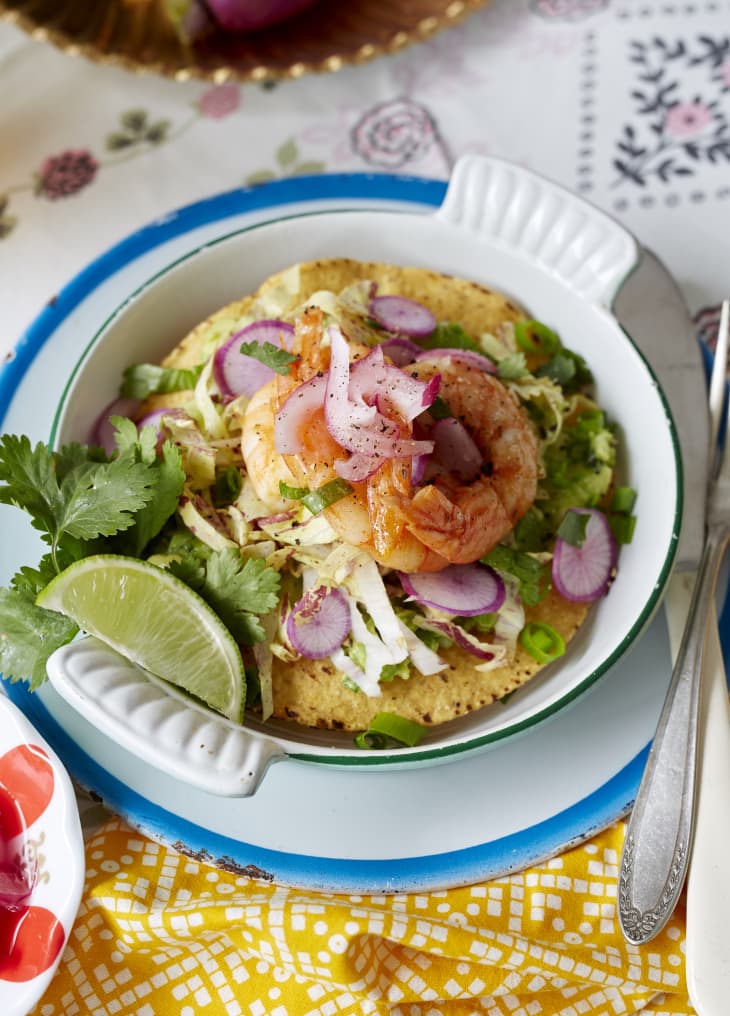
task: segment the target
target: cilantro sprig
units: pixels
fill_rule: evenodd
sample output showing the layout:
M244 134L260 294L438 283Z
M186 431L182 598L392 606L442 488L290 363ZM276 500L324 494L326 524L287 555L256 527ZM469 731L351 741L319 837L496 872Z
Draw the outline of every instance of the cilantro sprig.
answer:
M3 435L0 439L0 503L16 506L26 512L49 549L36 568L24 567L12 578L10 588L0 590L0 671L10 680L27 680L33 689L45 679L46 660L56 649L70 641L79 629L64 616L37 606L34 599L55 575L77 560L94 553L109 552L140 556L174 514L185 478L179 452L171 442L165 442L158 455L155 428L144 428L141 435L132 421L114 418L117 434L117 451L110 458L102 449L71 443L56 451L39 442L34 447L27 436Z
M279 575L274 569L267 567L263 560L251 558L243 560L233 547L211 552L205 560L190 558L171 563L170 570L203 597L215 611L240 644L249 646L265 640L266 634L259 617L270 612L278 604L279 584Z
M134 522L134 517L155 495L155 479L153 466L132 454L124 454L115 459L100 458L100 450L72 444L55 453L40 442L33 448L27 436L4 435L0 440L0 502L20 507L31 516L32 525L42 533L51 550L51 557L58 570L59 546L74 547L74 558L81 556L76 541L87 543L99 537L108 537L130 528Z

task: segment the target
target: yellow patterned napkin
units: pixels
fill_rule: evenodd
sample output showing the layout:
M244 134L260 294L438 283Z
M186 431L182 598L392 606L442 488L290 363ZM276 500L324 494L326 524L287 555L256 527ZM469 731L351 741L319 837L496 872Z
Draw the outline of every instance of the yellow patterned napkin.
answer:
M585 844L519 874L450 891L378 896L333 895L280 887L208 867L148 839L117 819L107 822L87 843L87 880L81 907L60 967L33 1016L127 1016L341 1016L346 1013L403 1016L448 1016L484 1013L493 1016L617 1016L628 1013L691 1015L684 977L684 911L680 908L662 934L645 947L630 946L621 937L616 910L617 866L626 827L618 823Z

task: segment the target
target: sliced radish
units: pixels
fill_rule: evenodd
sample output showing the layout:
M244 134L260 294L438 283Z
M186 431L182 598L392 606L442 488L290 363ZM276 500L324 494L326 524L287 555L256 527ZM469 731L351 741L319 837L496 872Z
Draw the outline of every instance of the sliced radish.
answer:
M474 616L498 611L505 600L505 586L500 576L489 566L474 563L462 565L450 565L439 572L421 573L399 573L401 584L408 597L423 605L457 616Z
M396 295L377 296L370 301L369 308L370 315L384 328L398 334L415 337L425 337L433 333L437 324L435 317L430 310L416 301L408 298Z
M430 433L435 443L432 459L446 469L457 474L467 482L473 480L479 473L483 463L484 457L468 431L460 421L453 417L437 420Z
M497 370L495 363L486 356L472 350L445 347L425 350L420 350L416 357L416 361L440 359L446 359L489 373L494 374Z
M575 602L592 602L606 593L614 577L617 559L617 545L606 516L597 509L574 508L569 511L590 516L585 529L585 537L581 546L576 546L558 537L555 544L552 566L552 576L553 584L558 593L566 599Z
M346 598L341 591L320 586L307 591L295 605L289 614L286 623L286 632L293 648L302 656L309 659L320 659L329 657L338 650L351 630L351 619L350 608Z
M118 398L114 400L101 412L92 429L90 440L92 444L102 447L109 456L116 450L115 435L115 429L111 421L111 417L115 416L131 418L140 405L139 400Z
M273 369L253 357L241 353L240 346L246 342L269 343L278 347L288 349L295 334L292 325L282 321L266 319L254 322L231 336L214 354L213 373L217 385L223 395L233 397L241 395L251 396L275 375Z
M385 355L390 359L392 363L399 367L405 366L414 362L416 358L422 351L421 347L403 336L396 336L381 343L380 347Z

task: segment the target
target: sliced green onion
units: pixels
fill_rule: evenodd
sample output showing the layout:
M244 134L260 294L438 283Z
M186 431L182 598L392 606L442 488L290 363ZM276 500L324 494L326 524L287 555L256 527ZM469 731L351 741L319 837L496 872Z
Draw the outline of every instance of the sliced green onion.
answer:
M517 321L514 326L514 334L516 343L519 349L528 354L538 354L549 356L556 354L563 346L557 333L544 324L536 320Z
M588 513L568 510L564 516L557 530L557 535L572 546L581 547L585 541L587 524L590 518Z
M352 493L353 488L347 481L341 478L336 478L313 490L307 488L293 487L280 480L279 489L282 497L293 500L299 500L308 508L311 513L316 515L337 501Z
M361 748L382 749L387 747L394 741L400 744L412 747L419 743L426 731L425 727L416 722L390 712L381 712L374 717L368 730L362 732L355 737L355 744Z
M543 664L551 662L564 654L566 648L564 639L553 627L546 623L533 621L528 623L520 633L519 640L521 645L534 659Z
M631 543L636 523L636 516L622 513L609 513L608 519L611 530L618 544L626 544Z
M633 510L636 500L637 494L635 490L628 486L620 486L615 489L608 511L615 513L629 515Z

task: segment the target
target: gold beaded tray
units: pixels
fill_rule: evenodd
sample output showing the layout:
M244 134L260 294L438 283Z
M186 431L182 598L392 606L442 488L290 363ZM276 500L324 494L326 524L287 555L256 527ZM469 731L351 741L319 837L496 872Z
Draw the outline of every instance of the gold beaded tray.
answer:
M146 71L182 80L190 79L260 81L299 77L307 73L337 71L341 66L359 64L427 38L486 4L489 0L367 0L320 0L312 7L277 25L251 33L218 33L192 46L183 44L167 20L161 0L102 0L93 4L83 0L0 0L0 18L7 19L38 40L50 43L69 53L136 71Z

